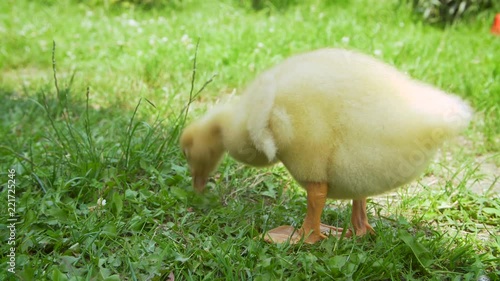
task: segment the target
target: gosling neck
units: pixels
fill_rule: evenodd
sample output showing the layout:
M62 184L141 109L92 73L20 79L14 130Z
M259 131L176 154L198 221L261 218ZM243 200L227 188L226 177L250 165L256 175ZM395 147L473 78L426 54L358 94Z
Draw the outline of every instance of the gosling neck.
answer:
M249 135L247 128L247 116L244 109L234 104L229 104L215 111L211 119L220 129L220 133L221 143L224 151L228 152L236 160L249 165L256 166L266 166L272 164L263 153L256 148Z

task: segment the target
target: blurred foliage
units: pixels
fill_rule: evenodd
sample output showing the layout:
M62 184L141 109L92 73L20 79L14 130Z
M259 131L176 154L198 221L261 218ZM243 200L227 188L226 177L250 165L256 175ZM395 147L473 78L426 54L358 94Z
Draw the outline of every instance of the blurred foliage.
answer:
M285 9L290 6L294 5L298 3L298 0L251 0L249 2L251 1L251 5L254 10L261 10L265 8L272 8L280 10Z
M134 6L145 9L163 8L166 7L175 8L179 8L183 5L186 0L77 0L78 2L87 4L91 6L96 6L103 5L107 7L120 6L125 7L129 7Z
M236 0L241 5L250 8L256 11L264 10L265 9L282 11L299 4L303 2L298 0ZM344 6L348 4L351 0L319 0L317 1L308 1L311 3L320 3L324 5L331 5Z
M494 6L493 0L406 0L407 2L411 2L414 10L417 14L421 14L425 20L432 23L445 24L449 24L460 18L463 18L476 15L481 12L493 8Z

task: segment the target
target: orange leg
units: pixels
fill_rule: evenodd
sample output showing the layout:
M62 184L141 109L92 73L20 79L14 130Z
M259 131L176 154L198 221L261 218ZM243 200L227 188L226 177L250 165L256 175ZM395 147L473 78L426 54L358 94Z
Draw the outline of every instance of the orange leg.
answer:
M326 238L326 234L337 233L339 236L342 232L342 228L337 228L332 226L321 224L320 219L326 200L328 188L327 183L311 183L306 186L307 194L307 213L301 228L297 231L291 226L283 226L270 230L266 235L264 239L269 242L280 243L287 241L291 243L297 243L305 236L305 242L311 244Z
M327 184L316 184L312 183L307 185L307 212L302 226L299 231L299 234L306 237L306 242L310 243L314 243L327 237L321 233L320 227L321 223L320 218L326 201L327 193Z
M362 236L369 232L373 234L375 233L374 229L372 228L368 222L368 220L366 212L366 199L362 199L358 200L353 200L352 205L352 213L351 222L353 226L354 230L356 236Z

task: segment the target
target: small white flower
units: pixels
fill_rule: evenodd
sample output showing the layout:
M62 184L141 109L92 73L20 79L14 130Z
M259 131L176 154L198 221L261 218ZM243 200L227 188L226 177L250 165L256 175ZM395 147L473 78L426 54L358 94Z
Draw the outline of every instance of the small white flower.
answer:
M374 49L374 54L377 56L381 56L382 55L382 51L378 49L376 49L375 51Z
M258 48L263 48L264 46L265 45L261 42L260 41L257 45Z
M38 41L41 49L43 50L47 50L48 44L46 40L40 40Z
M139 24L136 20L132 19L128 19L127 24L130 26L135 27L139 26Z
M105 206L106 204L106 199L100 198L97 200L97 205L100 206Z
M186 45L189 45L191 42L191 38L186 34L184 34L181 38L181 42Z
M345 36L344 36L345 37L342 37L341 41L343 42L341 43L348 44L350 40L350 38Z
M489 277L485 275L480 275L482 276L479 276L477 280L480 281L490 281Z

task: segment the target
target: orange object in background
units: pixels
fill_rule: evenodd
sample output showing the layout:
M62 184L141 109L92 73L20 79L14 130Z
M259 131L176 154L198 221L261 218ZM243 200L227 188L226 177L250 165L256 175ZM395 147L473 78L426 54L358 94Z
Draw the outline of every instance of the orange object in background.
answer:
M496 35L500 35L500 12L498 15L497 13L494 19L493 24L491 28L491 33L492 33Z

